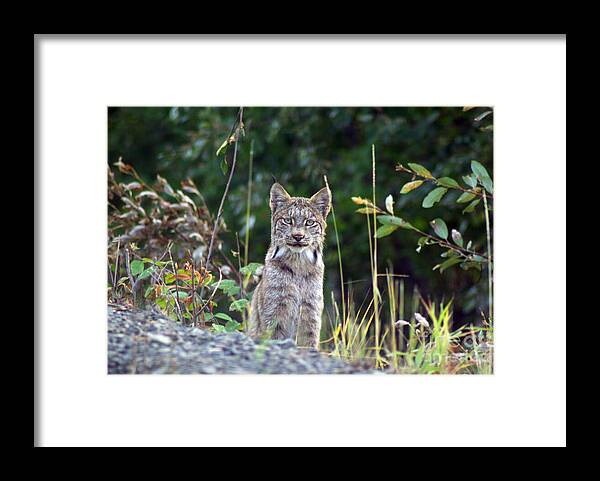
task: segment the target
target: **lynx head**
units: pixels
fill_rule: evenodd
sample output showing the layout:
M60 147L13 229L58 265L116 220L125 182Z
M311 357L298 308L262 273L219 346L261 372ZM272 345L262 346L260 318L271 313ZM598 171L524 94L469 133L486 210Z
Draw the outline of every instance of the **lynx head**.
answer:
M279 247L286 247L293 252L300 252L306 249L321 249L325 235L326 221L331 205L331 191L326 187L320 190L310 198L298 197L291 197L280 184L274 183L270 192L270 201L272 226L271 230L272 244Z

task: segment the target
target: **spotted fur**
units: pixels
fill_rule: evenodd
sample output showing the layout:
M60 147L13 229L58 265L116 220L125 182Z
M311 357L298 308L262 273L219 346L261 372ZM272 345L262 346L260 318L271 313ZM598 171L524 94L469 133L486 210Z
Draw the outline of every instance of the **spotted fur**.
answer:
M326 221L331 205L331 193L326 186L310 198L298 197L291 197L280 184L275 183L270 190L271 224L271 243L266 255L262 278L253 295L249 325L251 335L255 337L271 337L275 339L293 339L300 346L318 348L323 306L323 245L325 237Z

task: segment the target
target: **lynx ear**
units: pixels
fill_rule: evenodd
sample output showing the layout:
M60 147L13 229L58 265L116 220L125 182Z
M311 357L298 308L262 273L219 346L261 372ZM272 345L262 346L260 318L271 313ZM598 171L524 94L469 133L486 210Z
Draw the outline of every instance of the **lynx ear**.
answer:
M291 197L282 186L278 183L274 183L271 188L270 193L270 206L273 213L277 210L288 201Z
M315 206L322 215L324 220L327 216L331 207L331 193L328 187L324 187L315 194L310 198L310 202Z

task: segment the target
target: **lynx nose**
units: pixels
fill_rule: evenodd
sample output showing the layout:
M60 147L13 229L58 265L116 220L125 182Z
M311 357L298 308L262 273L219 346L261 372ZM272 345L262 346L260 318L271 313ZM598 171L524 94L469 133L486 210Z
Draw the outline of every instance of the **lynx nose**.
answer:
M294 240L296 240L298 242L302 241L304 239L304 235L302 234L293 234L292 236Z

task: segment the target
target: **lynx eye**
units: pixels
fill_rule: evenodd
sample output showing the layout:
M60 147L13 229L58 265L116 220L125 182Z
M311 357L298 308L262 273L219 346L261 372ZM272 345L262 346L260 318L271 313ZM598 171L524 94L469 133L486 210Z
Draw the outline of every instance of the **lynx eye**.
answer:
M292 219L290 218L283 218L282 220L284 224L289 225L293 224L292 223Z
M311 226L315 224L315 221L310 219L309 219L305 221L305 225L307 226Z

